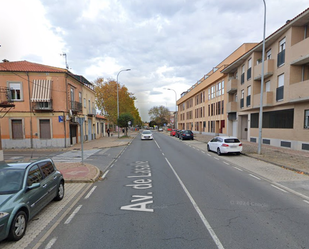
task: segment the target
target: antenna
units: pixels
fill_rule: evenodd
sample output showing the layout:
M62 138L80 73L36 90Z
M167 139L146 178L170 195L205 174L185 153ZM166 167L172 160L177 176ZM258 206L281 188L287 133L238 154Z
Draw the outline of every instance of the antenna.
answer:
M69 67L67 61L67 54L65 53L61 54L60 55L60 56L64 56L65 57L65 61L66 69L69 70Z

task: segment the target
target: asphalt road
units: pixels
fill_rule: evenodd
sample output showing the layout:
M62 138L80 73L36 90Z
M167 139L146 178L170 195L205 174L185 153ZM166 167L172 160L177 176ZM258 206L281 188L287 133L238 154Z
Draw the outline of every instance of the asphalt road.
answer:
M309 248L309 240L307 233L309 226L309 204L296 195L287 192L267 180L237 169L230 157L227 161L223 157L219 157L214 153L206 153L189 147L190 141L183 141L155 132L154 141L141 141L137 136L132 143L121 152L118 158L109 168L104 180L93 184L90 189L46 239L40 248L50 249L75 248L208 248L248 248L252 249L269 248Z

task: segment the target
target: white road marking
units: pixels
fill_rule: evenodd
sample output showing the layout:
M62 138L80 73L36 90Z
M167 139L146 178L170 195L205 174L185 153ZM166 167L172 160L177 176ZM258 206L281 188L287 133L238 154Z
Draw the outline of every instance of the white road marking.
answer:
M236 169L240 171L244 171L243 170L237 167L233 167Z
M271 186L283 192L287 193L287 191L272 184L271 185Z
M103 174L102 179L105 179L106 176L109 172L109 170L108 170Z
M219 158L215 157L216 160L221 160Z
M53 238L53 240L52 238L46 246L45 249L51 249L53 245L54 245L57 240L57 238Z
M309 204L309 201L305 200L303 200L305 203Z
M222 162L225 163L223 164L230 165L230 164L226 162Z
M187 195L190 200L196 211L200 217L203 223L207 229L209 233L213 239L218 249L224 249L223 245L222 244L212 228L207 220L200 209L197 204L184 184L176 172L173 167L170 163L167 158L165 158L168 164L178 180L182 187L184 191Z
M79 205L73 212L65 222L64 224L69 224L75 216L79 211L81 209L82 205Z
M97 187L98 186L94 186L85 197L84 199L88 199ZM107 170L107 172L108 172L108 171Z
M254 175L250 174L249 173L250 176L256 179L260 180L262 179Z

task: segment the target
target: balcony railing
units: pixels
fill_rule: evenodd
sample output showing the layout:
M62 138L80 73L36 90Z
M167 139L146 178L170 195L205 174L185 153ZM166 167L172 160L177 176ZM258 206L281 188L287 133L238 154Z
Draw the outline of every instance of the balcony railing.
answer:
M81 112L82 110L82 103L75 101L71 101L71 105L70 103L71 108L70 109L74 112Z
M308 80L297 83L291 84L285 87L289 88L287 89L286 90L287 94L286 98L287 98L286 100L290 102L297 102L308 101L309 85L309 80Z
M237 90L237 81L239 80L235 79L230 79L227 83L226 89L227 93L230 93L231 94L236 92Z
M87 114L88 116L92 116L96 115L96 109L94 108L93 107L90 111L89 109Z
M273 59L269 59L264 61L264 79L265 79L273 75L274 71L274 61ZM253 74L254 80L261 80L262 70L262 62L254 67L254 71Z
M274 93L271 91L267 92L264 92L263 95L263 106L271 106L273 105ZM255 94L253 97L253 102L252 104L253 108L257 108L260 107L260 94Z
M33 102L33 109L39 111L37 110L45 111L49 111L53 110L53 108L52 101L48 102Z
M227 113L230 113L237 112L237 102L233 101L234 102L228 102L227 104L227 108L226 106L227 110Z
M290 54L291 55L290 60L292 61L291 64L292 65L304 65L308 64L309 60L309 54L307 49L309 46L309 38L307 38L291 46L289 55Z

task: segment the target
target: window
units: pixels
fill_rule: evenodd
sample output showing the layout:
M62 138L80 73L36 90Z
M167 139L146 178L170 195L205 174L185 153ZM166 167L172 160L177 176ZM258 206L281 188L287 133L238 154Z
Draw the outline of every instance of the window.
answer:
M309 129L309 110L305 110L305 116L304 127L305 129Z
M46 177L55 171L53 164L49 161L47 161L39 163L39 165L44 175L44 177Z
M244 82L245 72L245 65L243 65L241 69L241 84L245 83Z
M79 92L79 103L82 103L82 94L83 93Z
M208 100L212 99L211 98L210 87L208 90Z
M274 128L283 129L281 128L289 129L293 129L294 117L294 109L288 109L286 110L275 111L269 112L264 112L263 115L263 123L262 127L265 128ZM251 114L251 128L258 128L259 117L259 113L255 113Z
M224 95L224 79L221 83L221 88L222 86L221 91L222 95Z
M251 69L252 65L252 61L251 57L248 61L247 77L247 80L251 79Z
M270 92L270 81L267 81L266 84L266 92Z
M269 49L266 54L266 60L272 59L271 58L271 49Z
M278 76L278 88L276 90L276 100L278 101L283 99L284 97L284 74L282 74Z
M218 86L217 96L221 96L221 81L220 83L219 81Z
M279 51L277 61L277 65L278 67L284 64L285 62L285 38L281 40L279 44Z
M211 98L212 100L215 96L215 86L212 86L211 89Z
M17 119L15 120L11 120L12 130L12 139L23 139L23 132L22 125L22 121L21 119Z
M247 89L247 104L246 102L247 106L247 107L251 105L251 87L250 85Z
M87 106L86 98L84 98L84 108L88 107Z
M50 121L49 119L48 119L40 119L39 122L40 135L40 139L51 139Z
M36 166L32 166L29 172L27 179L27 185L30 186L34 183L39 183L43 178L43 177L39 168L38 165L34 165Z
M243 108L244 106L244 90L241 90L241 95L240 104L240 108Z
M12 101L18 101L23 100L22 91L22 84L18 82L10 82L9 81L8 86L10 90L11 96Z

